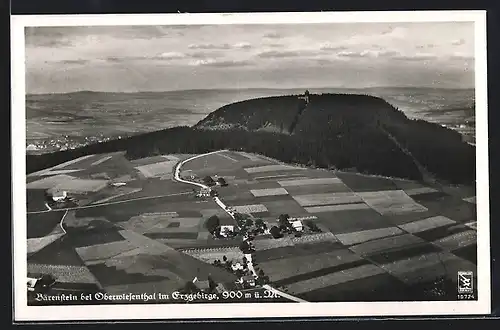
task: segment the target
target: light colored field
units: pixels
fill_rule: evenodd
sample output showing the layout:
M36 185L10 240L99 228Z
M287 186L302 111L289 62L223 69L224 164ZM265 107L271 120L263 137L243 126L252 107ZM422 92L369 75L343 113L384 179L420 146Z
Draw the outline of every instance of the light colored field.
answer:
M278 181L278 182L282 187L295 186L311 185L332 184L343 184L341 180L338 178L316 178L312 179L300 179L294 180Z
M233 162L238 162L238 160L233 158L226 154L222 153L217 153L217 155L224 158L229 160Z
M103 260L114 257L126 252L133 250L138 247L132 243L126 240L121 240L123 241L118 241L102 244L84 247L80 247L75 249L81 259L85 262L90 261Z
M152 217L156 217L154 218L160 217L169 218L178 217L178 213L174 211L167 211L165 212L152 212L144 213L141 215L145 218Z
M373 276L384 273L384 270L374 265L361 265L363 266L356 267L319 277L294 283L288 286L288 292L295 294L300 294L327 287Z
M280 174L276 175L264 176L255 177L254 180L258 180L275 179L285 178L302 179L307 179L307 177L305 177L301 174L303 173L297 174L289 173L291 174Z
M428 209L417 203L402 190L393 190L391 191L360 192L357 193L365 202L382 215L393 215L411 212L424 212Z
M64 190L68 192L75 193L82 193L95 192L104 188L107 186L108 181L104 180L98 180L76 179L64 181L58 184L52 188L59 190Z
M260 173L273 171L290 170L304 170L307 168L296 167L288 165L276 164L272 164L274 165L264 165L262 166L245 168L244 170L248 173Z
M167 269L167 264L164 260L158 259L158 256L148 256L137 255L133 256L122 256L109 259L104 262L107 267L115 267L116 269L124 271L128 273L135 274L141 274L145 276L164 276L172 279L181 279L171 271Z
M49 171L42 173L38 174L41 176L51 176L56 175L65 174L82 171L82 169L70 169L68 170L59 170ZM29 176L31 176L30 174Z
M194 226L172 227L168 227L168 225L160 222L151 227L146 230L143 234L148 233L198 233L199 231L198 225Z
M477 230L477 221L472 221L470 222L469 222L465 224L464 225L472 229Z
M122 192L118 193L118 194L101 199L94 202L95 203L104 203L110 201L119 197L121 197L135 193L139 192L143 189L141 188L121 188Z
M138 170L147 178L169 174L171 174L173 169L177 163L177 161L173 160L175 161L168 161L150 164L134 167Z
M222 261L225 255L229 260L236 261L241 261L244 255L238 248L230 247L229 248L211 249L207 249L199 250L195 249L182 251L182 252L200 260L211 264L214 260L218 259Z
M268 275L271 281L276 281L291 277L292 276L300 275L320 270L325 268L332 267L360 260L360 257L346 250L340 250L313 255L302 256L266 261L259 263L259 267L263 269L266 275Z
M211 234L209 232L203 231L198 233L197 240L207 240L210 236L211 238Z
M405 193L410 196L427 193L430 193L437 192L437 190L429 187L419 187L421 188L404 189Z
M241 155L247 158L252 161L257 161L255 162L263 161L264 159L257 156L257 155L249 153L243 152L236 152Z
M68 283L96 283L96 280L92 273L85 267L81 266L60 265L38 264L27 263L27 272L33 274L48 274L53 275L57 282Z
M341 234L336 235L338 239L342 244L347 245L352 245L361 243L380 238L402 234L403 232L402 230L396 227L391 227L387 228L383 228L353 232L349 233Z
M50 170L59 169L72 165L87 159L96 156L94 155L88 155L68 161L55 166L50 169Z
M452 269L446 266L451 261L460 261L463 266L472 266L458 270L477 268L471 263L469 263L449 253L443 252L441 253L432 253L426 254L381 265L382 268L392 275L408 284L416 284L435 279L436 278L447 273L450 277L455 278L457 273L451 273Z
M292 242L294 245L303 244L307 244L325 242L329 241L330 242L337 242L338 240L335 235L330 232L323 232L325 233L321 233L306 235L299 237L293 237L291 238Z
M180 218L174 217L168 213L163 214L159 213L161 214L144 215L133 217L126 221L119 223L119 225L125 229L129 229L137 232L144 233L154 229L155 228L157 230L161 228L171 229L195 227L199 225L201 218ZM174 227L168 228L171 223L176 223L176 222L180 223L178 227Z
M131 181L135 179L129 174L125 174L127 175L124 175L114 179L113 182L122 182L126 183Z
M455 224L456 222L446 217L442 216L436 216L404 224L399 226L402 229L410 233L416 233L424 231L449 225Z
M180 159L181 158L172 155L162 155L162 157L166 159L172 161L176 161L177 163Z
M293 244L292 240L288 237L282 237L284 238L274 239L273 238L267 239L261 239L255 240L252 242L256 250L256 251L260 251L265 250L288 246L293 246Z
M458 233L442 238L433 242L433 244L437 245L445 250L451 251L455 250L459 248L466 247L477 243L477 230L468 230L463 232Z
M476 204L476 196L471 196L473 197L464 198L463 200L467 202Z
M236 206L232 207L237 211L235 212L246 214L246 213L250 213L267 212L268 210L265 205L259 204L251 204L253 205L248 205Z
M97 160L92 163L91 162L91 166L95 166L100 164L112 158L114 156L106 156L104 157L100 158L102 159Z
M331 205L319 206L309 207L305 207L305 210L310 213L314 213L329 212L336 211L357 210L368 209L370 208L367 204L363 203L353 203L351 204Z
M126 239L136 246L141 248L142 252L143 253L151 255L159 255L170 252L175 251L174 249L161 243L129 230L123 230L118 232Z
M59 234L55 234L46 236L39 238L31 238L27 240L27 253L30 254L39 251L48 245L52 243L65 234L61 233Z
M359 203L363 202L361 198L355 194L350 192L341 192L339 193L330 193L312 194L304 195L292 196L301 206L328 205L346 204Z
M95 156L93 155L89 155L85 156L65 162L50 168L35 172L30 174L29 176L38 176L48 172L53 172L54 170L58 170L60 169L76 163L82 161L86 159Z
M101 179L110 180L110 176L105 172L98 172L100 173L96 173L90 174L90 177L93 179Z
M400 249L400 248L413 246L419 244L426 242L424 240L418 237L414 236L410 234L402 234L404 235L393 236L387 237L380 239L369 241L356 245L350 247L349 249L355 253L363 256L366 255L379 253L384 251Z
M274 196L283 195L288 195L288 193L286 189L282 188L270 188L266 189L254 189L249 191L254 195L254 197Z
M59 184L66 182L72 181L72 180L76 179L75 177L63 174L58 174L60 175L57 175L45 178L28 183L27 182L26 188L29 189L49 189L54 187Z

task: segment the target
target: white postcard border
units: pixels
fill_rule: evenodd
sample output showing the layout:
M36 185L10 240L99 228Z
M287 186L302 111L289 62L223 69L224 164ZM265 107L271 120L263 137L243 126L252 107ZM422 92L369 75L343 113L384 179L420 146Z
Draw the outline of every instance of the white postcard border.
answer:
M292 317L404 316L409 315L466 315L487 314L491 313L490 270L489 200L488 154L486 18L486 11L415 11L385 12L325 12L303 13L174 14L102 15L20 15L11 17L12 93L11 127L12 131L12 179L14 282L14 317L16 321L124 320L153 319L178 319ZM475 23L476 148L477 192L477 257L478 301L438 302L352 302L324 303L280 303L174 304L63 306L27 306L26 283L27 264L26 255L26 174L25 143L26 139L25 96L25 41L24 28L29 26L140 25L282 24L387 22L446 22L469 21Z

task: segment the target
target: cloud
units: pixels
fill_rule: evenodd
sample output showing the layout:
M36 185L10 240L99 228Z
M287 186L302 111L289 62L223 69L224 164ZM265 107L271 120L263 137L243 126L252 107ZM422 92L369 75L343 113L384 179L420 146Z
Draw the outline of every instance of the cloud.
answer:
M424 45L417 45L416 48L419 49L431 49L436 47L436 45L434 44L428 44Z
M227 49L231 49L231 45L227 43L221 44L201 43L203 44L191 44L187 47L190 49L222 49L220 50Z
M71 47L75 44L72 40L65 38L61 38L41 37L37 37L31 36L30 38L27 34L26 39L26 45L36 47L59 48L67 47Z
M222 56L221 54L212 52L195 52L191 53L173 52L164 52L153 56L125 56L121 57L115 56L109 56L103 59L105 61L115 63L122 63L136 61L147 61L151 60L160 61L173 61L177 62L180 60L194 59L193 63L197 63L196 61L202 62L204 60L209 61L213 58L218 58Z
M257 56L261 58L291 58L305 56L311 56L317 55L317 53L310 51L303 50L301 51L281 51L271 50L269 51L265 51L258 54Z
M249 49L253 46L250 43L246 42L242 42L238 43L235 43L237 44L233 45L234 48L243 49Z
M347 49L347 47L339 45L332 44L327 42L320 45L319 49L325 51L342 51Z
M452 45L457 46L459 46L465 44L465 40L463 39L460 39L452 41Z
M247 66L252 64L252 62L247 60L225 60L221 61L211 61L204 65L215 67L221 67L225 68L230 67L240 67Z
M286 46L284 44L276 43L270 43L268 44L264 44L264 46L272 48L282 48Z
M386 29L386 30L381 33L383 35L391 34L395 29L394 27L390 26Z
M189 65L194 66L199 66L218 67L222 68L235 67L241 67L250 65L252 62L245 60L218 60L214 58L208 58L206 59L198 59L190 62Z
M474 56L469 55L464 53L455 53L451 55L450 54L450 59L457 60L474 60Z
M396 60L415 61L423 61L427 60L436 59L437 57L436 55L428 53L416 53L418 54L410 55L400 55L392 57L392 58Z
M59 62L57 63L66 64L73 65L71 64L83 65L87 64L91 61L88 60L79 59L75 60L67 60L57 61Z
M352 51L342 51L336 54L340 57L363 58L370 58L391 57L398 56L399 52L391 50L380 50L376 49L378 50L374 50Z
M276 32L268 32L263 35L263 38L272 39L278 39L282 38L282 36Z
M196 59L203 59L213 57L221 57L222 55L221 53L213 52L205 52L199 51L201 52L188 53L187 56L188 57Z
M161 53L154 57L156 59L173 60L178 59L182 59L187 57L187 55L183 53L179 52L163 52L165 53Z

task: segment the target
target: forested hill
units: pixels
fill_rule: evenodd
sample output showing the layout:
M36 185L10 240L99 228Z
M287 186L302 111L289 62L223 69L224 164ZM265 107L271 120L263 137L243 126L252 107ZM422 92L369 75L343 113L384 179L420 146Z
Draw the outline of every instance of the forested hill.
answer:
M244 101L226 105L212 113L193 127L178 127L84 147L73 150L38 156L27 156L28 173L86 154L125 150L131 159L162 153L201 153L225 148L258 153L287 162L332 169L347 169L364 173L421 180L435 179L451 183L473 183L475 179L475 147L463 142L460 133L425 121L408 119L405 115L382 99L373 96L346 94L309 95L309 103L295 95L270 97Z

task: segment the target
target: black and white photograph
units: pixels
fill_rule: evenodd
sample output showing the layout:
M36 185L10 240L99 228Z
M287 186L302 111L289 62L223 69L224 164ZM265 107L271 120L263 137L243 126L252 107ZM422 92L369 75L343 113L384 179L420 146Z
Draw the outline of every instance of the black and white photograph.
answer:
M110 318L211 318L259 316L333 316L455 314L489 313L490 299L485 13L481 12L441 12L213 14L21 16L13 20L13 146L15 271L16 311L24 319L56 320Z

